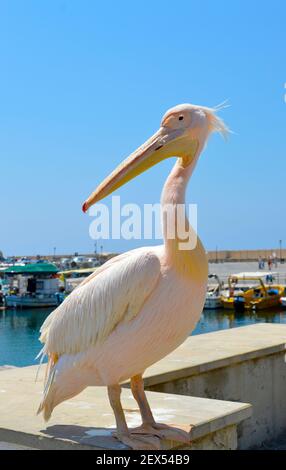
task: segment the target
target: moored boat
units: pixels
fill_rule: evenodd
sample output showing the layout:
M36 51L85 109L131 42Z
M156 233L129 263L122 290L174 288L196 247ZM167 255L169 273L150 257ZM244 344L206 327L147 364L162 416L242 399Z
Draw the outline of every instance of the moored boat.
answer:
M59 287L58 269L53 263L37 263L35 264L29 264L21 266L17 265L5 269L3 273L9 286L8 292L5 296L5 304L7 308L28 308L51 307L56 306L63 300Z
M241 273L229 276L228 283L228 294L221 297L223 307L227 309L241 310L248 309L259 310L279 306L281 297L285 294L285 286L274 283L275 279L275 273L270 272L266 273Z
M208 279L209 279L204 308L207 309L216 309L222 307L221 297L222 295L223 283L218 276L219 275L213 274L209 274Z
M63 284L65 292L68 293L72 292L76 287L78 287L83 280L94 272L99 268L97 266L95 267L68 270L59 272L59 276L61 281Z
M10 295L6 297L5 304L7 308L30 308L51 307L59 305L60 301L57 295L58 294L46 295L37 294L33 295L28 294L24 295Z

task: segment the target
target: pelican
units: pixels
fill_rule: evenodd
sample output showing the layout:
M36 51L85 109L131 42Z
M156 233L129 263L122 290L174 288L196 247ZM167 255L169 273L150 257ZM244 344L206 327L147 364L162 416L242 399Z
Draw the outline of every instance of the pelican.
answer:
M117 256L108 261L87 278L47 317L42 326L40 340L44 345L41 353L48 356L48 361L43 398L38 411L43 413L45 421L49 419L54 408L62 402L73 397L89 386L106 386L110 403L116 419L116 437L126 445L134 449L160 448L161 438L189 442L189 436L181 430L156 422L146 397L142 377L146 369L177 348L191 333L200 317L204 305L208 276L208 263L202 243L198 238L194 249L180 249L181 236L168 237L166 217L162 217L164 244L160 246L139 248ZM97 188L83 204L83 212L87 211L95 203L111 194L121 186L164 159L177 156L175 164L165 183L161 198L161 208L184 204L186 187L201 153L211 133L216 132L225 134L228 128L216 114L218 109L182 103L172 108L163 116L159 130L115 169ZM128 429L120 398L122 382L131 379L131 391L138 405L143 424L137 429ZM176 226L180 223L192 231L185 212L173 211L173 222Z

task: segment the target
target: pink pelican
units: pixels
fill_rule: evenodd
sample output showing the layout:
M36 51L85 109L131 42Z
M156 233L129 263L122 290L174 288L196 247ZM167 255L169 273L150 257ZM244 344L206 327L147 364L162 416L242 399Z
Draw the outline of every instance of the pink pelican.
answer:
M41 328L40 342L45 343L41 354L49 356L44 393L38 412L43 412L45 420L49 419L54 408L62 402L78 394L88 386L106 386L111 406L115 415L118 439L130 447L140 449L157 448L161 438L183 441L190 441L187 433L155 421L144 391L142 375L147 368L177 348L191 333L200 317L204 305L208 274L207 258L201 241L197 239L195 248L190 250L180 249L180 235L168 238L166 217L163 217L164 245L136 249L112 258L81 283L65 300L61 305L48 316ZM91 206L152 166L169 157L177 157L176 162L164 186L161 199L161 208L184 204L186 187L201 153L211 133L216 131L225 134L228 128L216 114L217 109L187 104L183 104L172 108L163 117L159 130L120 165L103 181L84 203L83 212L87 211ZM141 413L142 425L135 429L128 429L120 399L121 389L120 383L131 379L131 390ZM173 211L173 224L191 228L185 213Z

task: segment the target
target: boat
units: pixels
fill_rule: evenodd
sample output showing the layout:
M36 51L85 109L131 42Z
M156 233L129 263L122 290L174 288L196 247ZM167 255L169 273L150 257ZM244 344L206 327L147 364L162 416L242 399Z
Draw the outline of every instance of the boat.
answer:
M216 309L222 307L222 303L221 299L223 291L223 283L218 276L219 275L213 274L209 274L208 279L209 279L205 302L204 309Z
M63 299L63 295L60 291L59 286L58 268L52 263L36 263L19 266L19 265L10 266L1 273L8 284L8 291L5 295L5 306L8 308L26 308L53 307L59 305Z
M241 273L229 276L228 283L228 292L221 297L223 307L227 309L241 310L248 309L259 310L279 306L281 297L285 294L285 286L274 283L276 273L268 272L263 273L259 272Z
M73 269L59 272L60 281L61 281L63 286L66 293L70 293L71 292L87 277L92 274L96 271L97 267L91 267L89 268Z
M286 308L286 297L281 297L280 300L280 304L284 307Z
M5 302L6 308L41 308L52 307L56 306L60 304L60 295L52 294L51 295L43 294L34 295L26 294L21 295L15 294L17 295L10 295L6 297Z

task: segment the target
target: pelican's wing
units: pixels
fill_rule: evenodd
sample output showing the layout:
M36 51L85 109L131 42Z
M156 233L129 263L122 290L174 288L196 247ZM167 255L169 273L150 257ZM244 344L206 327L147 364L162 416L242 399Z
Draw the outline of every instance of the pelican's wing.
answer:
M161 271L160 261L156 253L149 248L131 251L127 254L114 258L104 265L96 275L92 275L70 294L64 301L46 320L42 326L40 340L45 344L44 353L51 354L59 356L63 354L72 354L85 351L91 346L98 345L107 338L119 323L128 322L140 312L145 301L150 295L158 282Z

